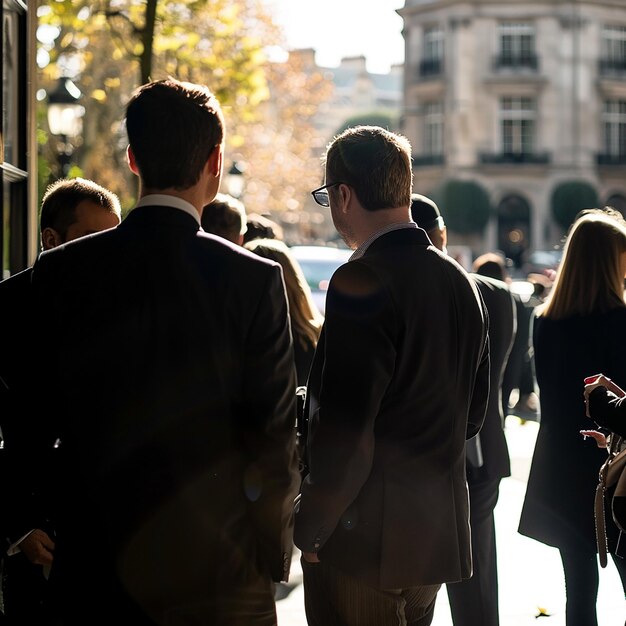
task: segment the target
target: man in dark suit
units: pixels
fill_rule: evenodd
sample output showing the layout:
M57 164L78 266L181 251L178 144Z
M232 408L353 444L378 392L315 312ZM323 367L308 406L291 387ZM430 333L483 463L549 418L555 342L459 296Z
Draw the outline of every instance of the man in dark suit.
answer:
M448 584L447 589L453 623L457 626L499 626L496 538L493 512L498 499L500 480L510 474L510 460L504 432L501 397L502 379L516 330L515 301L501 274L499 281L488 258L486 263L476 267L476 273L469 274L481 293L489 316L490 374L490 389L486 417L480 433L467 444L467 476L470 499L470 518L473 564L473 576L465 581ZM437 204L429 197L413 194L411 210L414 221L425 230L435 246L445 252L447 243L447 230Z
M140 86L126 108L129 166L140 178L140 201L118 228L78 240L43 253L33 268L32 297L36 309L45 303L46 315L40 322L42 334L63 339L42 367L33 367L32 386L56 402L56 412L33 412L30 436L19 428L14 438L30 462L36 462L37 453L56 441L63 462L55 493L57 542L49 583L50 612L63 625L131 623L136 626L197 624L270 626L276 623L272 580L286 579L290 565L292 508L299 481L295 448L295 374L285 291L280 266L200 230L201 209L216 195L222 174L224 126L219 103L206 87L169 79Z
M351 260L334 272L328 291L325 322L308 381L307 408L309 419L307 458L309 468L296 509L295 543L302 551L307 620L311 626L337 624L347 625L430 624L439 585L471 576L470 538L465 470L465 439L479 431L487 404L489 374L486 315L479 295L463 268L433 247L425 233L411 221L409 209L412 183L410 146L405 138L375 126L350 128L335 139L326 153L326 184L312 193L319 204L329 206L336 229L354 251Z
M1 523L3 540L7 541L7 553L4 561L2 581L2 596L7 626L40 624L44 621L43 604L47 579L46 573L52 563L54 550L54 531L51 516L51 509L42 487L52 475L49 466L43 476L14 475L4 482L4 509ZM82 236L116 227L122 218L119 200L114 193L90 180L77 178L59 180L48 186L42 200L40 215L41 249L48 250ZM18 380L27 380L32 363L38 355L26 352L22 343L14 333L8 332L0 356L0 365L5 381L5 393L0 395L0 413L4 416L3 421L21 418L24 394L32 393L30 387L19 392ZM3 313L17 316L13 321L7 320L4 328L11 329L31 312L26 308L20 311L20 306L27 303L26 296L30 287L32 267L0 282L0 297L3 303L11 302L9 306L3 306ZM9 445L1 450L2 460L13 451L10 440ZM40 337L42 347L46 346L48 337ZM45 358L46 352L44 347L40 358Z

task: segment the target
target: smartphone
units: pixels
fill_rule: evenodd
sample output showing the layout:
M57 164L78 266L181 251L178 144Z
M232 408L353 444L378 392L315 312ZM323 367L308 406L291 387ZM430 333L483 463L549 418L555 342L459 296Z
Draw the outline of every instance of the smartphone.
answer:
M587 384L591 384L595 382L600 377L600 373L599 375L595 375L584 378L584 383Z

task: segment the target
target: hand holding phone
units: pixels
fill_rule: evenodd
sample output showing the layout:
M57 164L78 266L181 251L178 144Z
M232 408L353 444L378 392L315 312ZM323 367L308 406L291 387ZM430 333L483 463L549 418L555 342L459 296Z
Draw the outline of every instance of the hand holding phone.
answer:
M602 374L597 374L584 378L585 388L585 398L588 398L589 394L598 386L602 386L604 387L619 397L625 397L626 392L622 389L609 378Z

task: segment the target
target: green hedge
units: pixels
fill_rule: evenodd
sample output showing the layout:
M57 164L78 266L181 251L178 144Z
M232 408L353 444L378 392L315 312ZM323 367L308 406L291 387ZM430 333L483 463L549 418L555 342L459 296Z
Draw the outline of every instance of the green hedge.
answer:
M471 181L450 180L443 183L432 195L438 205L447 227L451 231L461 234L480 233L484 230L490 218L492 212L490 199L486 190L478 183Z
M597 208L599 203L599 198L596 189L589 183L582 181L569 181L558 184L553 190L551 200L551 206L552 214L556 222L565 230L572 224L577 214L584 209Z

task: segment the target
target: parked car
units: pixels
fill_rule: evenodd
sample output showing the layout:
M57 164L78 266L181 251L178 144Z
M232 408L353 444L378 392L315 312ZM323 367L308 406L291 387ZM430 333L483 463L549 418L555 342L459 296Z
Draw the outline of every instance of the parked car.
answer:
M301 267L312 292L313 298L321 313L324 314L326 294L330 280L335 270L349 259L353 251L346 248L337 248L322 246L292 246L291 251Z
M530 254L526 263L524 264L523 269L525 275L534 274L541 274L548 270L556 270L560 263L562 257L563 251L559 249L560 250L538 250L534 251Z

